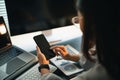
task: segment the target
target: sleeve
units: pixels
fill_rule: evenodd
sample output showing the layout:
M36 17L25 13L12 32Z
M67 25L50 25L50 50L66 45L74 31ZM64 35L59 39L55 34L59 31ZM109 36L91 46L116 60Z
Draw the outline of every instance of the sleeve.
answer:
M90 61L91 60L87 60L83 55L81 55L79 61L79 63L81 66L82 67L86 70L90 69L93 65L94 66L95 63Z
M98 63L96 63L92 68L87 71L85 71L82 73L81 73L75 77L69 80L112 80L105 68L100 64Z
M40 80L63 80L63 79L56 75L52 73L48 73L43 75L42 75Z

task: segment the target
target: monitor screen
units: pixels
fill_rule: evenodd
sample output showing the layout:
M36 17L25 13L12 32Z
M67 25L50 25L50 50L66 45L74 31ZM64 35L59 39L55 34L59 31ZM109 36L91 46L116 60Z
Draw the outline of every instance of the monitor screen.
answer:
M75 2L74 0L5 0L6 7L8 18L9 25L10 29L11 36L16 35L27 33L31 32L40 31L51 29L59 27L63 27L64 26L73 24L71 22L71 17L75 16L76 15Z

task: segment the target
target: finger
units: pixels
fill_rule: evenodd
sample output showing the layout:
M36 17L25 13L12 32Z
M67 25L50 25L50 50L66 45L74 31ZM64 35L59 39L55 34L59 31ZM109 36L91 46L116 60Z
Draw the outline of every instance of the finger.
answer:
M61 55L64 56L65 54L65 53L62 49L58 48L57 49L56 47L55 52L57 55Z
M56 55L57 57L58 55L58 54L55 50L54 48L53 51Z
M42 53L39 47L37 45L36 47L37 51L40 53Z
M37 56L38 58L41 54L42 53L39 47L37 45L36 47L37 52Z
M37 45L36 49L37 47L37 55L40 56L47 58L44 56L44 55L41 51L39 47Z
M51 46L50 49L54 49L55 48L65 46L63 45L54 45L56 46Z
M54 52L56 53L56 57L57 56L63 55L58 51Z
M58 53L58 52L63 53L64 51L62 49L58 48L57 47L55 51Z
M59 45L61 46L54 46L49 49L54 49L59 48L63 50L63 51L67 51L65 46L63 45Z

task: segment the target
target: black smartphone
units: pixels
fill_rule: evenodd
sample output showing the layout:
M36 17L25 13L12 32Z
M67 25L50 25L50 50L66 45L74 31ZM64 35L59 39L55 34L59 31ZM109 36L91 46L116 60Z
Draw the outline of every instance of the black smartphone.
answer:
M50 51L50 46L47 40L44 35L45 34L39 34L41 35L37 35L33 37L33 38L37 45L41 50L41 51L45 56L47 60L51 59L51 58L55 57L55 53L51 50Z

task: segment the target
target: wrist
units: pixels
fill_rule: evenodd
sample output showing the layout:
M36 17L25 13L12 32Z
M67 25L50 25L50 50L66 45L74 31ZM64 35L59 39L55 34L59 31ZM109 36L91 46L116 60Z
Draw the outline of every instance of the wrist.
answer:
M71 56L69 53L63 58L66 60L70 60Z
M46 70L44 69L49 70L50 70L49 65L47 64L41 64L38 68L38 69L40 73L42 69Z
M41 69L40 73L42 74L40 75L43 75L51 72L49 71L51 70L45 69Z

